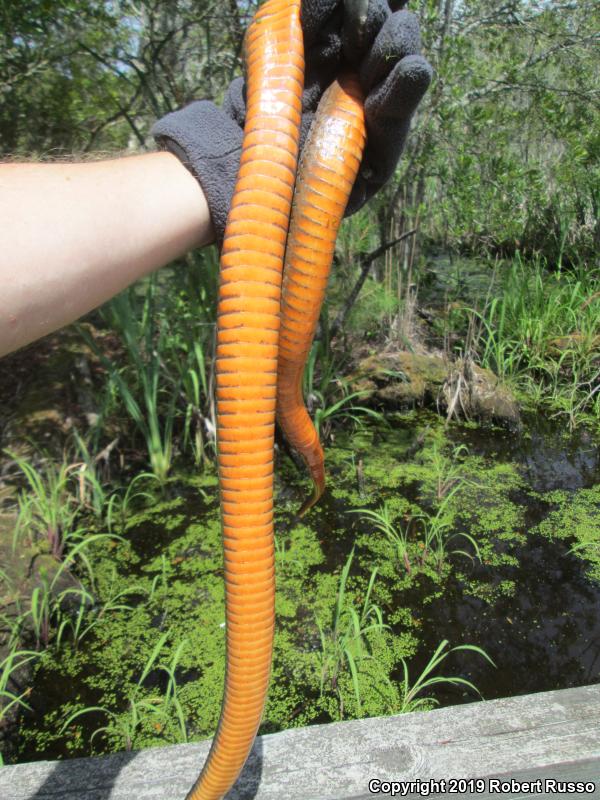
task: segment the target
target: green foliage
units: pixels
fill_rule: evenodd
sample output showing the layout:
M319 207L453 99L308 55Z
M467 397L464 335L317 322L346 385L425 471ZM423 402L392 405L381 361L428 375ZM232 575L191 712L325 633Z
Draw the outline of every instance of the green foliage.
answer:
M18 516L13 539L13 551L21 537L27 536L30 545L44 539L50 553L57 559L61 559L68 542L80 538L82 531L77 526L77 517L80 511L80 506L71 490L73 467L64 460L59 466L48 460L42 470L24 458L10 451L6 451L7 455L13 459L26 480L27 488L18 494Z
M63 687L40 716L26 717L19 736L20 752L79 755L199 739L213 734L219 717L225 661L224 599L220 526L215 475L209 467L198 476L179 473L168 480L167 496L128 515L121 539L90 550L95 591L82 579L80 587L89 594L70 592L52 618L48 647L33 661L32 694L23 699L36 710L49 684ZM396 713L427 696L427 706L434 705L437 683L423 684L438 675L440 663L413 685L404 681L404 665L419 651L419 609L440 600L452 572L463 568L464 559L447 559L440 573L431 555L421 566L419 542L424 540L420 524L411 526L409 549L412 573L391 556L387 535L373 535L371 521L325 509L310 522L293 520L294 497L284 496L277 504L277 624L272 682L262 732L323 720ZM392 527L405 526L406 518L436 514L441 458L447 459L449 473L458 479L443 497L444 536L464 530L476 540L488 578L480 581L461 573L467 592L481 597L489 604L511 587L487 585L494 565L511 563L511 548L522 520L507 497L520 484L510 465L485 462L455 445L443 445L443 422L407 414L394 421L405 430L366 426L352 435L341 430L331 451L333 488L353 498L356 462L348 457L346 436L356 457L362 457L366 495L386 506ZM427 591L415 605L406 592L417 573ZM404 458L414 438L423 432L425 441L417 459ZM502 538L502 552L494 546Z
M95 351L108 373L128 413L144 438L152 471L161 485L165 483L172 464L173 446L173 429L175 418L178 386L171 392L161 415L161 395L163 391L161 376L163 355L166 345L166 332L161 327L156 331L158 321L155 310L156 279L152 277L147 283L141 303L134 289L126 290L108 303L105 307L104 314L111 327L119 333L129 361L126 373L102 353L90 335L86 335L87 342Z
M336 602L328 625L318 622L321 644L321 650L318 657L320 670L320 692L322 696L327 689L338 698L341 718L344 714L344 697L340 682L340 674L347 669L351 676L358 713L361 714L361 696L359 678L359 670L363 661L373 657L369 651L369 635L380 635L385 629L381 610L371 599L377 572L375 568L371 573L362 606L357 609L348 596L347 583L354 554L352 550L341 572Z
M394 524L392 513L388 504L384 503L382 507L378 510L366 509L351 509L351 513L360 513L363 519L373 521L376 529L383 533L394 548L396 558L398 562L403 564L407 572L411 573L411 566L408 554L410 521L404 528L400 525Z
M219 95L232 78L237 68L245 24L251 14L253 4L229 5L226 14L214 14L211 2L136 3L126 0L117 4L79 3L68 0L24 4L9 0L0 10L0 35L2 43L0 62L0 92L4 98L0 108L0 140L3 153L85 152L142 147L154 119L197 97Z
M459 462L460 457L468 456L468 448L464 445L459 445L453 448L450 456L446 456L442 451L438 444L434 442L431 451L429 462L434 472L436 484L436 500L441 503L448 494L456 489L467 480L461 474L461 466Z
M470 552L459 549L449 550L449 544L452 539L457 538L465 539L473 548L476 557L480 558L479 548L475 539L468 532L452 532L452 516L449 517L447 510L450 503L459 490L460 486L456 486L443 498L434 514L423 514L416 518L422 523L423 533L423 547L420 559L422 566L431 557L437 571L441 572L450 554L460 554L472 559Z
M430 674L440 666L451 653L459 651L469 651L477 653L486 659L492 666L496 666L492 660L483 649L472 645L460 645L447 650L448 640L443 640L440 644L416 681L411 685L409 677L409 669L406 660L402 657L403 675L403 680L401 684L401 713L429 708L433 705L437 705L437 701L429 697L417 697L424 691L436 685L447 684L466 687L474 692L479 693L476 687L469 681L460 677L444 677Z
M536 527L535 532L550 539L566 540L575 540L569 551L588 563L588 572L591 579L596 581L600 580L600 485L587 489L581 489L573 493L557 491L547 494L546 499L552 502L554 507L543 521Z
M132 478L127 486L115 489L100 477L97 463L98 457L92 455L84 439L74 430L74 437L78 451L83 460L81 464L72 464L77 470L77 499L80 508L92 512L99 524L105 522L110 534L116 524L122 531L134 505L142 499L155 503L156 498L150 487L155 483L161 483L155 473L139 472Z
M80 537L76 543L70 541L70 547L59 566L51 570L41 568L39 583L33 589L29 602L29 611L20 618L23 624L30 621L38 650L42 645L47 648L55 630L56 634L56 646L60 647L65 631L70 629L76 646L96 623L97 619L91 622L86 617L100 617L108 610L120 607L117 602L120 598L136 590L128 589L108 599L100 610L95 607L95 600L92 593L95 589L95 572L90 552L99 545L113 544L119 538L114 534L95 533ZM65 579L68 580L69 572L77 569L81 571L85 570L85 576L91 588L91 592L76 580L77 585L60 588ZM86 614L90 608L94 610Z
M473 338L472 347L483 364L527 393L533 392L536 403L546 406L556 414L566 417L572 428L586 413L596 417L600 411L598 347L600 340L600 296L597 291L599 273L583 267L575 271L548 272L542 259L526 264L518 256L510 264L499 287L499 295L488 301L483 311L471 310L472 315L480 322Z
M149 467L163 490L172 468L177 448L192 454L195 463L207 465L207 452L214 451L216 425L212 381L212 355L218 263L213 249L208 248L199 256L190 256L186 265L178 264L174 270L151 276L138 286L129 288L101 308L106 331L80 325L81 334L101 364L109 379L103 390L105 397L115 396L118 403L100 417L96 430L122 408L131 420L144 441ZM115 344L113 332L118 335L118 355L114 354Z
M65 631L70 631L72 641L76 650L81 642L96 626L101 625L104 618L118 611L132 611L134 607L121 601L126 597L144 594L145 588L139 585L133 585L108 590L103 601L99 604L93 595L82 586L65 590L58 595L54 603L59 621L56 637L56 646L60 649ZM73 595L79 602L76 613L70 603L65 614L64 603L66 597L70 599ZM113 567L113 584L117 584L116 571Z
M600 22L597 4L584 0L567 8L559 2L529 3L522 1L501 8L485 0L467 4L445 4L443 13L428 0L419 3L426 52L436 71L436 78L419 112L419 133L410 140L402 171L414 207L425 201L428 212L424 223L428 238L447 247L475 250L493 249L511 253L518 249L529 254L542 253L553 263L593 258L598 246L599 127L597 33ZM387 220L394 214L402 197L389 191L387 201L382 200Z
M384 423L383 415L370 407L359 405L355 401L365 396L366 392L358 391L350 392L346 382L338 377L339 365L331 350L328 338L314 342L307 361L303 379L304 394L309 411L313 411L313 420L316 431L322 441L328 441L334 425L342 423L355 427L360 427L366 418Z
M470 564L476 557L485 566L518 565L512 550L522 541L523 511L512 499L514 493L522 488L524 482L513 465L485 460L469 454L462 445L443 446L443 422L426 417L417 428L409 413L403 420L413 438L423 438L425 442L417 457L406 459L411 437L403 444L402 429L386 436L394 445L389 445L369 429L360 436L351 436L352 448L361 455L364 485L363 494L334 486L333 491L338 501L349 502L362 522L351 530L357 547L366 548L379 568L379 592L386 580L399 589L412 590L416 576L425 576L443 586L453 570L468 573ZM335 451L329 455L331 470L348 485L356 482L352 460L344 463L341 458L349 442L338 436ZM481 584L467 579L469 593L480 594ZM501 551L491 544L497 538L504 541ZM365 499L378 504L376 508L364 508ZM410 572L405 568L404 553L410 564ZM373 535L373 522L376 530L384 536ZM440 502L437 498L441 488L443 497Z
M18 671L22 669L25 665L35 659L39 655L34 651L20 650L16 648L11 648L8 654L0 663L0 702L0 724L6 719L12 707L16 705L20 705L26 708L28 704L22 699L30 693L27 689L18 695L11 691L9 688L12 676Z
M183 449L191 449L195 464L206 463L207 450L214 452L216 422L212 385L212 356L216 311L216 299L218 279L218 255L215 247L204 249L201 255L189 255L186 265L175 269L170 279L171 284L162 294L162 304L158 311L160 328L166 331L165 345L162 366L173 392L179 391L184 410Z
M96 728L92 734L90 742L101 732L125 749L130 752L136 745L141 729L150 725L160 731L175 716L179 728L178 743L185 743L187 739L186 725L181 704L178 695L178 689L175 673L183 650L187 644L186 640L180 641L176 647L169 664L155 664L167 640L169 633L160 636L146 662L139 678L127 698L127 708L125 712L118 714L105 707L94 706L81 709L70 715L61 728L61 734L78 718L91 713L101 713L109 719L107 725ZM142 686L154 668L165 672L168 678L165 694L149 696Z

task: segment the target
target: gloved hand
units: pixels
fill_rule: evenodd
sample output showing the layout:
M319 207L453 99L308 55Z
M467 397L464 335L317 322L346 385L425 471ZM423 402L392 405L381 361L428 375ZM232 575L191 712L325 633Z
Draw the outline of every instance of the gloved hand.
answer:
M302 148L320 97L342 67L346 66L357 72L366 94L365 107L367 145L360 170L346 212L346 216L358 210L392 175L406 139L412 116L431 80L431 67L420 54L419 24L415 16L402 9L407 0L344 0L302 0L301 18L304 35L306 70L300 147ZM177 155L199 181L206 196L219 246L222 241L239 165L245 116L244 81L239 77L230 85L221 109L206 100L195 101L180 110L168 114L155 124L151 132L159 145Z
M430 65L420 53L421 46L419 24L415 15L403 9L409 0L302 0L302 16L306 61L306 70L303 109L308 112L305 116L312 118L320 97L343 65L357 72L365 94L365 113L367 143L362 162L346 211L346 217L358 210L391 178L405 144L413 114L429 85L432 73Z

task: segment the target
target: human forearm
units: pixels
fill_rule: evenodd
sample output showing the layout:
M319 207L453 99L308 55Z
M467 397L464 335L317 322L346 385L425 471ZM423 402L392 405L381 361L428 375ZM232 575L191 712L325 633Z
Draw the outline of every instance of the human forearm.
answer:
M214 238L207 204L199 184L172 154L161 152L135 157L79 164L0 164L0 355L7 353L76 319L116 294L128 285L193 248L209 243Z

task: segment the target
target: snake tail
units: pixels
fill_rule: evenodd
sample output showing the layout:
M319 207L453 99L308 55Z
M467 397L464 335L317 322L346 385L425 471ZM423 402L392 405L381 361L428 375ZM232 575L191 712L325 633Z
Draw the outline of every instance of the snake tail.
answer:
M277 391L277 420L288 441L300 454L307 466L314 485L313 493L298 510L301 516L317 502L325 488L324 454L318 434L305 406L302 394L302 377L315 333L332 263L337 235L360 165L366 140L363 106L364 96L357 78L351 74L344 74L332 83L321 99L302 154L294 198L284 271Z

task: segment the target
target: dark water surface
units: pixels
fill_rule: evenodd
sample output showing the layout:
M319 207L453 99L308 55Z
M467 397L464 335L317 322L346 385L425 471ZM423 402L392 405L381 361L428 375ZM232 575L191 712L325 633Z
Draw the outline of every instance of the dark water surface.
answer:
M551 540L529 532L546 516L551 506L540 498L519 491L511 498L524 508L526 542L514 550L520 565L494 567L494 582L514 580L516 590L513 596L496 599L493 606L475 597L465 595L463 584L452 575L441 599L433 601L423 615L423 656L413 660L416 676L444 635L454 645L463 643L476 644L484 649L498 666L496 670L471 654L454 654L452 659L460 668L451 674L461 674L476 685L485 699L489 699L590 684L600 681L600 585L586 575L587 563L569 551L573 541ZM507 431L466 428L456 428L453 437L457 444L467 444L470 452L502 462L515 462L530 488L537 492L589 488L600 482L600 449L587 431L577 431L566 438L557 424L542 417L531 417L526 421L525 434L520 436ZM442 705L469 701L472 697L457 688L439 686L435 692ZM483 568L476 563L472 574L475 578Z

